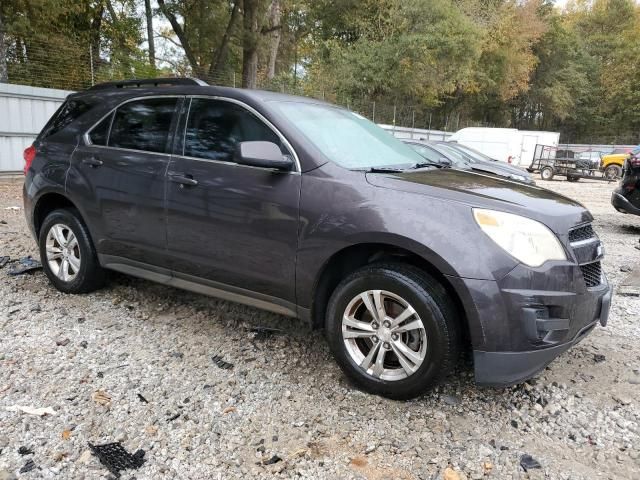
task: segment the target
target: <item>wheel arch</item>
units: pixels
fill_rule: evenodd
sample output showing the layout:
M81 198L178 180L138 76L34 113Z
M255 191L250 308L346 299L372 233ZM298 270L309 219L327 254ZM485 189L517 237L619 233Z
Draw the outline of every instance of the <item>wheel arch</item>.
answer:
M79 211L76 205L65 195L57 191L52 191L42 194L36 201L33 211L33 224L35 233L37 239L39 236L41 227L44 220L49 213L57 209L64 208L72 208Z
M370 242L353 244L336 252L324 263L317 276L314 286L310 314L311 326L315 329L323 328L325 323L326 309L329 299L340 281L352 272L366 265L383 261L402 263L414 266L424 271L440 282L450 296L454 303L458 314L464 341L468 344L470 340L470 330L469 319L460 294L442 271L432 259L428 259L411 249L405 247L383 242Z

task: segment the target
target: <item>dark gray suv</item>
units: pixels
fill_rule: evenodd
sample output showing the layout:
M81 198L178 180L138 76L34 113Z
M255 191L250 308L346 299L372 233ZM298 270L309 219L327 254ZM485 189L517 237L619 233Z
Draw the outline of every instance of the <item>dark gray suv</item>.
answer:
M293 316L325 330L331 350L345 373L368 391L398 399L417 396L446 375L455 364L462 349L472 349L477 383L495 385L511 384L529 378L607 319L612 293L601 267L603 247L591 226L592 215L578 203L544 189L485 175L435 167L407 146L356 113L316 100L260 91L213 87L191 79L157 79L104 84L70 96L26 152L24 200L28 224L37 239L46 274L57 289L70 293L86 293L102 286L107 269Z

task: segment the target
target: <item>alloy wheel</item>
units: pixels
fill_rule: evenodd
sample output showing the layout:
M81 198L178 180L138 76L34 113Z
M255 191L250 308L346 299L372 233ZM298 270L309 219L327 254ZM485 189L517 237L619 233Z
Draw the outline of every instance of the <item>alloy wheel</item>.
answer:
M416 310L403 298L391 292L382 290L369 290L359 294L350 301L345 310L342 321L342 336L346 349L354 363L372 377L388 381L395 381L404 379L415 373L425 360L427 351L427 337L424 325Z
M78 241L75 235L69 226L59 223L53 225L47 234L46 241L46 259L51 270L54 275L63 281L70 282L76 278L79 272L81 264L81 255Z

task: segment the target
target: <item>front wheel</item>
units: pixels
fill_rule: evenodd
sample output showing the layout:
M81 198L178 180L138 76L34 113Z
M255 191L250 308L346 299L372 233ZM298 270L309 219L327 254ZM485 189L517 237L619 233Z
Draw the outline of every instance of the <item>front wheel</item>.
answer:
M341 282L332 295L327 309L326 330L330 347L339 365L348 377L368 392L395 399L406 399L418 396L440 381L451 369L457 360L460 346L459 330L456 309L444 288L430 276L418 269L400 264L379 264L365 267L355 272Z
M615 180L621 177L622 172L622 168L618 165L613 164L615 165L610 165L605 168L604 173L605 178L609 180Z
M57 209L47 215L42 224L39 235L39 243L40 255L45 273L53 285L59 290L65 293L88 293L102 286L105 278L104 272L99 264L94 246L88 231L76 209Z

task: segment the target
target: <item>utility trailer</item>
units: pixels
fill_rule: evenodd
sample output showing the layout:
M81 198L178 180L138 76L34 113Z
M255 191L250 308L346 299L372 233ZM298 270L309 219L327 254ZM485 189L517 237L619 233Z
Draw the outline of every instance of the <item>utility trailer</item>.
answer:
M586 179L612 181L617 179L607 177L602 170L601 165L602 152L584 149L561 149L556 146L541 145L537 144L535 150L534 157L530 165L527 169L530 173L540 173L542 180L550 180L557 176L565 176L568 182L577 182L582 178Z

